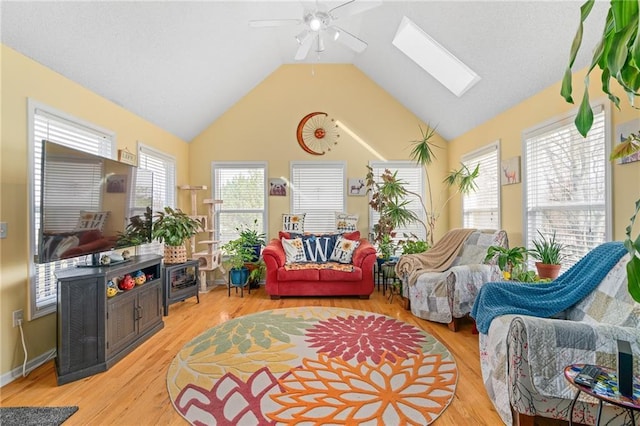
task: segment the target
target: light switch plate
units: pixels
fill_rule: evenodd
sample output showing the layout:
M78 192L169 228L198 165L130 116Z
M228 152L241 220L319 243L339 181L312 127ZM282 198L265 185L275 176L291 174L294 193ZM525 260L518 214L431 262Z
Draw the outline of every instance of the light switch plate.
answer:
M5 222L0 222L0 239L3 239L7 237L7 223Z

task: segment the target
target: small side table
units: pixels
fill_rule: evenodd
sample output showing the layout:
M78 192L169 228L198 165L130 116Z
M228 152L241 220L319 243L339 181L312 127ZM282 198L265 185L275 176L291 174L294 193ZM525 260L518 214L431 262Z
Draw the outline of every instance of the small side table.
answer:
M616 373L611 369L606 367L598 366L603 372L606 377L597 381L593 388L581 385L575 382L575 378L580 372L585 364L574 364L567 366L564 370L564 375L567 381L572 385L578 389L570 407L569 418L569 425L572 426L573 415L575 404L581 392L583 392L597 399L599 403L596 424L599 426L603 404L605 402L621 407L627 410L630 415L632 421L632 425L636 426L634 411L640 411L640 378L634 376L633 393L633 397L629 398L619 394Z

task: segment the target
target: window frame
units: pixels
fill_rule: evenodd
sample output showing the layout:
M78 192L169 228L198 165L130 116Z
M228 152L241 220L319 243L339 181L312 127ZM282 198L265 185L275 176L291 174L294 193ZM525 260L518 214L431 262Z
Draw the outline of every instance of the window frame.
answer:
M497 187L496 191L497 199L497 209L496 213L497 217L497 226L496 230L500 230L502 227L501 218L502 220L501 209L501 197L502 193L501 188L501 142L499 138L497 140L465 154L460 159L461 163L473 170L475 167L469 167L467 163L473 161L477 158L484 155L489 152L494 151L496 152L496 177ZM461 196L461 227L468 227L465 223L465 200L468 195L463 193ZM480 176L484 172L481 167L480 172ZM477 191L481 191L483 189L478 187Z
M533 137L572 125L578 112L577 108L566 113L561 114L524 130L521 137L522 166L521 171L523 189L522 190L522 228L523 244L526 248L531 249L530 241L539 237L536 230L529 230L528 193L530 184L527 172L529 159L527 155L527 140ZM602 112L604 116L603 130L604 140L604 157L603 161L604 167L604 180L603 184L604 192L604 236L602 242L611 241L613 233L613 209L612 198L613 194L612 183L612 165L608 159L611 152L612 141L611 108L608 102L600 101L591 103L591 107L594 111L594 115ZM563 262L562 271L568 269L573 263ZM533 260L529 258L530 267L533 267Z
M290 162L290 177L289 181L290 191L290 213L294 214L307 213L309 211L298 211L295 207L298 194L294 177L294 170L296 167L323 168L337 168L341 169L342 175L341 183L342 199L342 206L341 210L336 209L335 212L342 212L347 213L347 196L346 192L347 180L346 176L347 172L347 161L301 161L297 160ZM307 223L306 217L304 227L305 232L312 232L316 233L325 232L329 233L336 232L335 221L335 214L333 220L327 231L325 231L314 229L309 229Z
M28 306L28 321L57 312L57 302L49 303L43 306L38 306L37 290L38 284L37 269L39 265L35 261L37 250L36 237L37 233L36 224L36 181L35 176L36 138L35 123L37 111L70 124L105 136L106 147L111 159L115 159L117 143L115 132L81 119L31 98L27 98L27 135L28 141L27 146L28 164L27 168L28 178L28 206L29 256L28 267L29 271ZM75 258L68 261L69 265L74 265L78 260ZM41 267L50 268L50 263Z
M258 230L259 234L261 232L265 234L265 241L269 240L268 228L269 208L268 183L268 162L264 161L215 161L211 163L211 197L214 199L221 199L223 202L215 208L214 216L215 218L215 240L220 242L220 246L225 243L221 237L220 214L223 212L227 213L232 212L244 213L251 212L262 212L262 218L263 228ZM216 170L221 169L243 169L241 168L252 169L261 168L263 175L263 190L264 204L262 210L254 209L249 210L229 209L225 209L224 200L216 194L218 189L216 186ZM252 224L245 224L252 228Z

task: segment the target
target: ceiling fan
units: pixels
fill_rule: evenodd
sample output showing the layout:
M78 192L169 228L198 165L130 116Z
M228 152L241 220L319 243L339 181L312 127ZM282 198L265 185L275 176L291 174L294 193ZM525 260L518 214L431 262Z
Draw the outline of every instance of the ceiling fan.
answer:
M343 44L357 53L364 51L368 44L361 39L333 23L341 18L366 11L380 5L382 1L369 0L363 1L350 0L330 9L326 5L316 1L314 9L304 8L302 19L251 20L248 25L255 28L266 27L274 27L305 24L305 28L295 37L299 45L294 60L304 60L313 46L317 53L325 50L324 38L328 37Z

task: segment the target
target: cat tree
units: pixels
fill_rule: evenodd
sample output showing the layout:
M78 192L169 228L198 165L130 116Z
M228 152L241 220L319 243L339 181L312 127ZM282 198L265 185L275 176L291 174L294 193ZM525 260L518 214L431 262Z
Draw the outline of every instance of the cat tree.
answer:
M215 240L215 211L216 205L222 204L223 200L205 199L203 201L208 210L207 215L197 215L197 191L206 190L207 186L197 186L183 185L178 188L190 191L191 201L191 217L199 221L202 225L204 232L208 234L208 238L204 240L196 241L196 237L192 236L190 240L190 259L198 260L199 264L200 280L200 292L207 292L211 289L207 284L207 272L211 272L219 269L224 277L225 271L222 264L221 253L219 246L219 241ZM202 251L196 251L196 244L203 244L207 246L206 250Z

